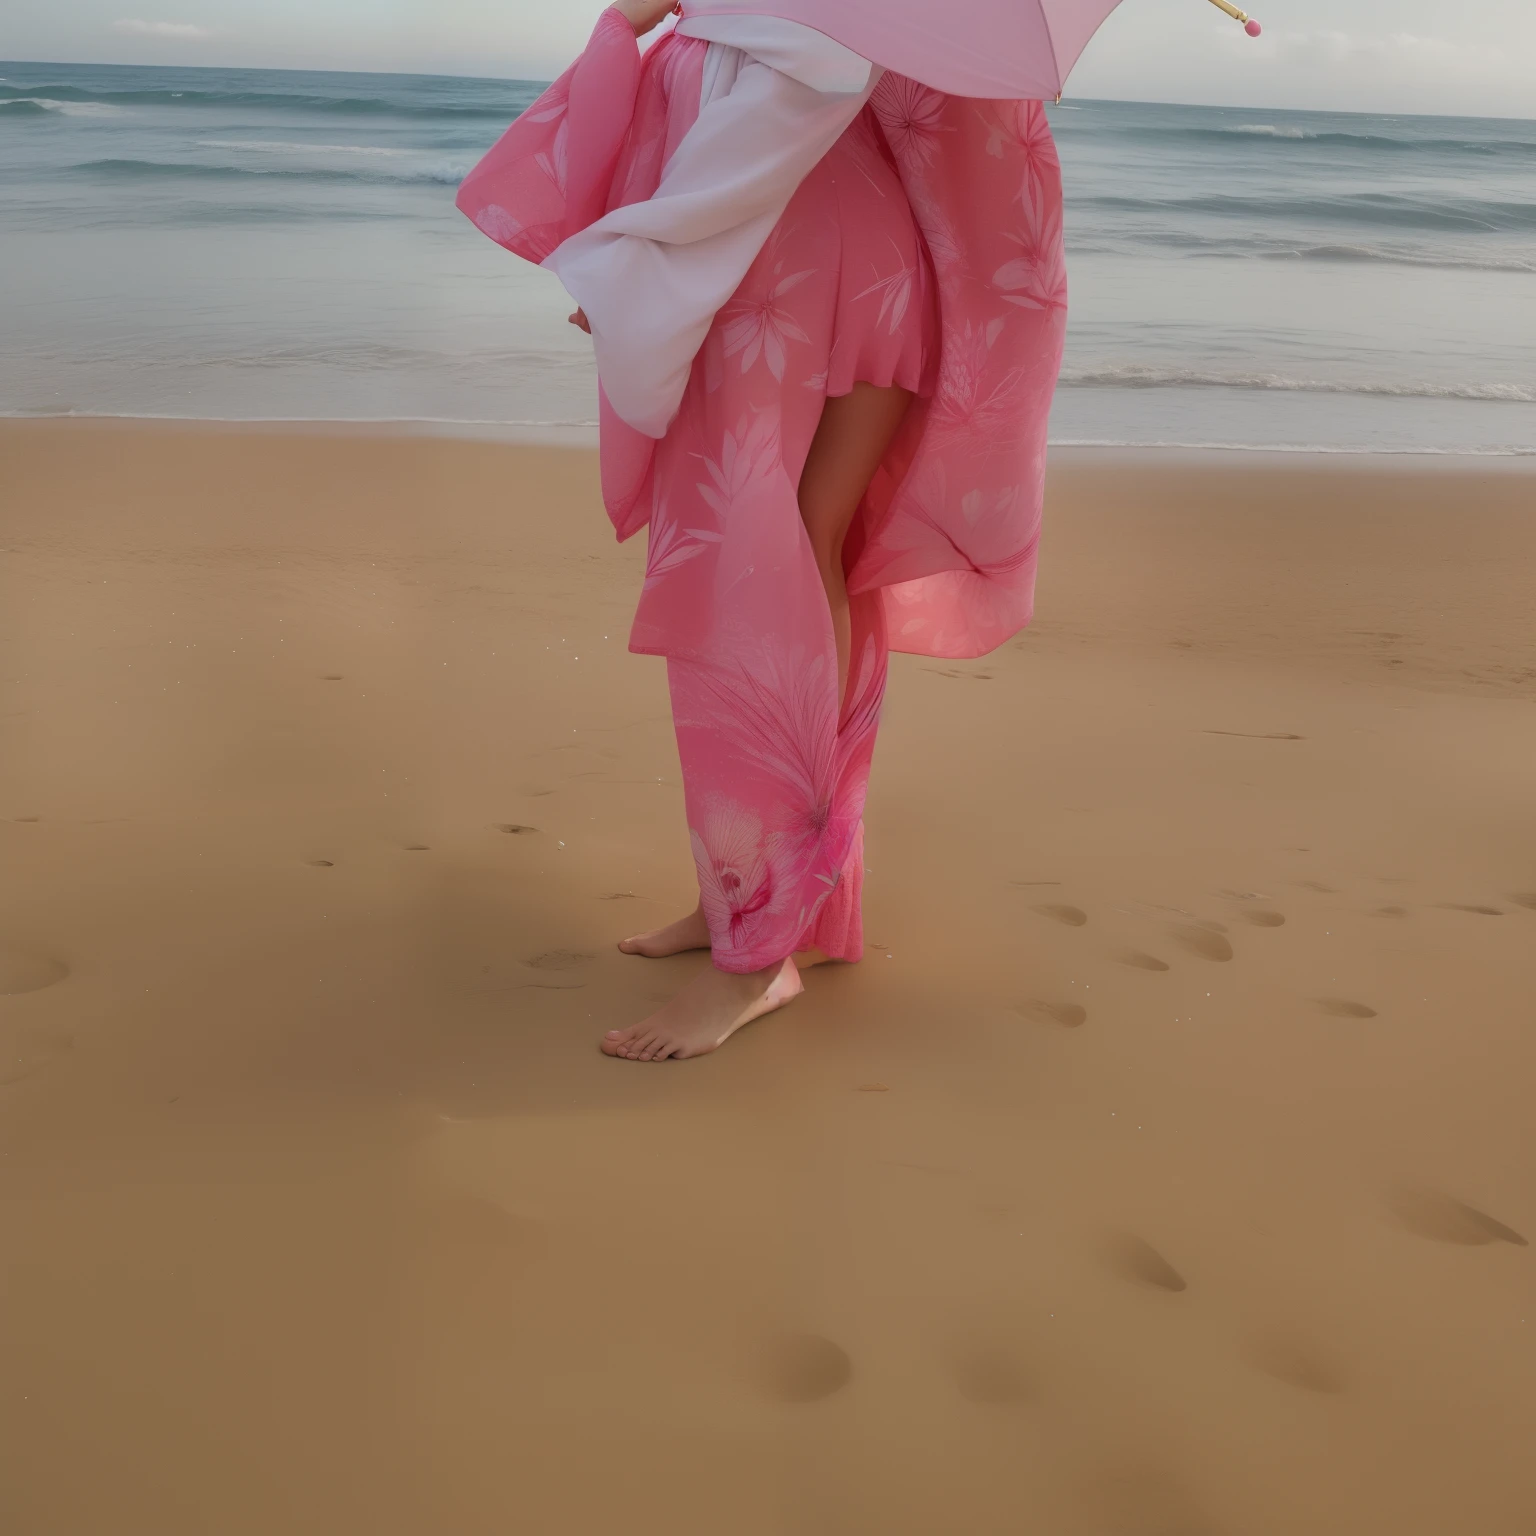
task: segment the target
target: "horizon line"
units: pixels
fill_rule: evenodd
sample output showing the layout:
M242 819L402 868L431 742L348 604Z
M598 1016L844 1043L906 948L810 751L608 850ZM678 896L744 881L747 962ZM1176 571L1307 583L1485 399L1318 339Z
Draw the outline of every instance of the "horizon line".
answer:
M0 70L9 65L167 71L339 75L381 78L482 81L503 84L549 86L555 77L507 75L480 75L452 72L251 65L178 64L85 60L0 58ZM1536 114L1529 116L1442 111L1371 110L1356 108L1275 106L1262 104L1082 95L1063 92L1062 105L1072 102L1119 105L1177 106L1230 111L1290 112L1316 115L1406 118L1457 118L1474 121L1536 123Z

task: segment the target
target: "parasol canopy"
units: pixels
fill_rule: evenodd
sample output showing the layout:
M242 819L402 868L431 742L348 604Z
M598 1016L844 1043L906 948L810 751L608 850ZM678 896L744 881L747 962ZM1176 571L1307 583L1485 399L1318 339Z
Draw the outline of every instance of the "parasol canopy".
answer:
M1121 0L683 0L684 17L746 15L778 17L814 28L874 63L947 94L992 99L1045 99L1060 96L1067 78L1090 39ZM1260 25L1226 0L1211 0L1256 36Z

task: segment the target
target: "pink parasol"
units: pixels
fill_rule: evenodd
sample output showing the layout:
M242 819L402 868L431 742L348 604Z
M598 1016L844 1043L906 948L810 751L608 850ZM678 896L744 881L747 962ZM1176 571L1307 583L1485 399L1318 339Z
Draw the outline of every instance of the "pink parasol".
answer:
M1067 78L1090 39L1121 0L683 0L687 17L738 15L772 16L808 25L877 64L947 94L992 99L1045 99L1059 96ZM1262 28L1228 0L1211 1L1257 36Z

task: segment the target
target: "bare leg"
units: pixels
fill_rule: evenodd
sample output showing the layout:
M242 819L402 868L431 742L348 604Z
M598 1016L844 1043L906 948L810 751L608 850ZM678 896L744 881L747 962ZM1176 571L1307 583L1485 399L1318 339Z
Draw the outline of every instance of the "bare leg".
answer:
M849 395L827 399L799 483L799 505L831 611L837 656L840 702L846 691L851 645L849 603L843 568L843 544L856 511L914 396L900 388L857 383Z
M908 391L859 383L849 395L827 400L800 479L799 504L831 612L837 658L839 700L846 690L851 644L849 603L842 563L842 546L859 505L913 398ZM789 1002L803 989L794 957L745 976L710 968L700 972L678 995L635 1027L609 1031L600 1044L605 1054L640 1061L682 1058L711 1052L743 1025ZM701 908L668 926L620 942L624 953L658 957L709 946L709 935ZM806 952L801 963L817 964L827 957L815 950Z

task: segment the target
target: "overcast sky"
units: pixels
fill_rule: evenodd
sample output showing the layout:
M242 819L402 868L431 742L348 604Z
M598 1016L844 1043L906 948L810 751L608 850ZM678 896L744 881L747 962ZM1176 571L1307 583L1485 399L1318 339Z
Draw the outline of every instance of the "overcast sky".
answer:
M1068 95L1214 104L1536 117L1536 0L1246 0L1267 29L1256 41L1202 0L1126 0L1093 41L1070 82ZM96 0L0 0L0 59L377 70L548 78L578 51L602 0L162 0Z

